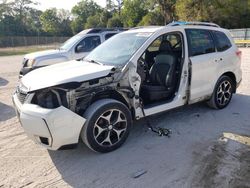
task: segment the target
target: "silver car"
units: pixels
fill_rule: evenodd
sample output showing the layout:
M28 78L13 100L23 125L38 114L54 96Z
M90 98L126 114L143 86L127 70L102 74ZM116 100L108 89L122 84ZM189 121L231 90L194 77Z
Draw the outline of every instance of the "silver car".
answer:
M38 68L54 64L68 61L72 60L76 60L84 58L87 55L95 48L108 39L114 35L125 30L123 29L87 29L74 36L66 41L60 48L53 50L48 50L39 52L31 53L24 56L22 68L20 72L20 77L24 76L24 75L33 70Z

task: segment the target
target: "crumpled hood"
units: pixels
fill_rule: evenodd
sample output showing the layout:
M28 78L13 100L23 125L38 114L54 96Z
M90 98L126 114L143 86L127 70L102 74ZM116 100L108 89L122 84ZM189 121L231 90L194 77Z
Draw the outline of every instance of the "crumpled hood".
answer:
M107 76L110 72L112 70L113 66L107 66L90 63L83 61L71 61L63 63L62 63L37 69L32 71L26 75L21 79L21 83L29 90L27 91L32 91L41 89L62 84L66 83L75 82L81 82L91 80L93 79Z
M36 59L36 60L40 58L44 58L52 56L55 57L55 55L58 55L59 56L64 54L66 52L62 50L45 50L47 51L43 51L31 53L24 56L25 59Z

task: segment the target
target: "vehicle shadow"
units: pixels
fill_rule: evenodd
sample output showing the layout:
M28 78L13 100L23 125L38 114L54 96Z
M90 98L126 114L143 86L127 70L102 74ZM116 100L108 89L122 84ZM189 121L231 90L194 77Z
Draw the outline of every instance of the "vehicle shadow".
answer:
M5 79L0 77L0 87L3 86L5 86L9 83L8 80Z
M16 116L15 111L13 107L2 103L0 101L0 122L8 120Z
M96 153L88 149L84 144L80 143L77 149L64 151L49 151L49 155L64 181L72 187L111 187L142 186L151 187L158 181L159 187L170 186L181 187L189 177L188 173L183 175L185 167L192 169L191 162L192 156L199 146L199 144L208 144L204 141L218 139L225 130L242 134L247 128L250 134L250 128L243 123L249 119L249 115L250 95L236 94L228 107L223 110L215 110L208 108L202 103L187 106L152 116L149 120L152 126L168 128L172 130L172 134L170 138L166 137L160 137L147 129L145 119L136 122L126 143L119 149L113 152L105 154ZM141 170L145 170L146 174L139 178L139 180L135 179L132 175ZM180 180L172 178L180 178Z

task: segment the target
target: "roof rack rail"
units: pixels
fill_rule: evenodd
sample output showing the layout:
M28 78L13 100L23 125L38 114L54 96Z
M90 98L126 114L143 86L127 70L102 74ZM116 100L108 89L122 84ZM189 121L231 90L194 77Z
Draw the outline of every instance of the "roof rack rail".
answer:
M173 26L188 25L194 25L205 26L216 27L220 27L220 26L214 23L206 22L189 22L177 21L173 21L173 22L168 24L167 26Z
M156 28L161 27L163 26L152 25L150 26L139 26L130 28L129 30L141 29L146 28Z
M92 28L90 29L89 29L87 33L89 34L94 33L100 33L108 31L125 31L129 29L123 28Z

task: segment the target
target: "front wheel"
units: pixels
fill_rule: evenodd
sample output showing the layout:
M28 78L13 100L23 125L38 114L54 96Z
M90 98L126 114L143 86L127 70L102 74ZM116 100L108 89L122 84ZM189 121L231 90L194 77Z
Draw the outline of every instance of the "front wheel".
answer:
M213 108L216 109L222 109L226 107L230 102L231 101L234 89L234 87L235 87L231 78L227 76L222 76L217 82L211 98L208 102L208 105Z
M131 114L127 106L120 102L112 99L102 99L92 104L86 111L83 116L86 120L86 121L82 130L81 135L83 141L88 147L94 151L103 153L110 152L120 147L124 143L128 136L132 123L132 119Z

